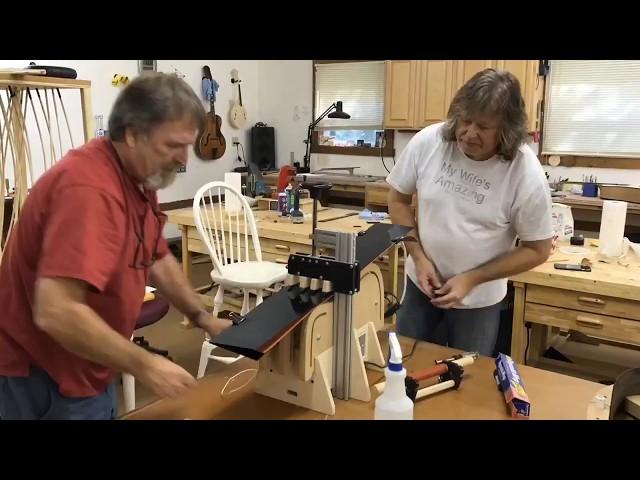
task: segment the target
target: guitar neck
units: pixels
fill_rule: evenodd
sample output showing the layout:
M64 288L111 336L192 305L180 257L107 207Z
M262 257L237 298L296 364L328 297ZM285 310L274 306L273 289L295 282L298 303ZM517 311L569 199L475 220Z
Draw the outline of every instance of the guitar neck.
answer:
M213 94L210 100L210 112L213 117L217 116L216 115L215 108L215 100Z

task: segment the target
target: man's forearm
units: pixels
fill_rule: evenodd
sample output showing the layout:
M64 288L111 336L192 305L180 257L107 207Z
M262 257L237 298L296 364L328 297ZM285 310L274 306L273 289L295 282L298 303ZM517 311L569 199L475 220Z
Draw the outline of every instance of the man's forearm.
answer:
M150 277L153 284L162 294L173 305L183 314L193 321L200 312L204 311L204 307L197 294L188 281L175 258L171 254L167 254L160 260L155 262L150 271Z
M144 365L150 354L114 330L107 324L88 306L80 303L74 303L54 312L44 312L36 318L36 324L64 348L82 358L121 372L134 374L144 368Z
M419 240L416 242L406 242L404 244L408 254L413 257L414 260L426 259L428 258L422 247L421 243L419 239L419 234L415 219L415 214L411 205L398 201L389 200L389 211L392 223L412 227L412 229L408 234Z
M522 244L521 246L498 258L466 273L473 279L473 284L477 285L494 280L506 278L529 270L544 262L548 256L548 249L545 254L545 247L533 248Z

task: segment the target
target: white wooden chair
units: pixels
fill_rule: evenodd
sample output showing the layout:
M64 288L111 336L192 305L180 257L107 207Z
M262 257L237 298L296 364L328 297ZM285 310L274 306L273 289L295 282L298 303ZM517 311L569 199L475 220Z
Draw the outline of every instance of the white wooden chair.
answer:
M249 298L251 290L256 292L256 306L262 303L264 289L283 281L287 275L286 265L262 260L261 249L254 215L247 201L239 191L225 182L217 181L205 184L197 191L193 203L193 213L197 230L209 253L213 266L211 277L214 283L219 285L214 300L213 316L217 316L222 308L225 288L240 288L244 295L241 315L246 314L250 308ZM197 378L201 378L205 373L209 358L228 364L238 361L243 356L229 357L212 355L215 347L206 335L202 348ZM223 193L225 200L223 204L222 197Z

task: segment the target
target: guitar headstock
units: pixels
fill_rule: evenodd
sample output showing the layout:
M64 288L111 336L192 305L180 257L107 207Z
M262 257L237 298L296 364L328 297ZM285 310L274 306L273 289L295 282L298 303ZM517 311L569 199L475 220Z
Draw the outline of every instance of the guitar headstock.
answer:
M233 69L232 71L231 69L231 83L233 83L233 84L241 82L240 78L239 77L238 71L237 69Z

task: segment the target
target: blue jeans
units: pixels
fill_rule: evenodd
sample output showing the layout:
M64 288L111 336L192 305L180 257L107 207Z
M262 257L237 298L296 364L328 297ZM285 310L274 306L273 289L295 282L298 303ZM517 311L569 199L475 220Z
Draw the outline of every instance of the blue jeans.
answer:
M433 305L430 300L408 277L406 291L402 304L397 313L397 334L466 351L476 351L485 356L492 356L495 347L500 321L500 303L487 307L471 309L441 309Z
M58 386L50 376L40 368L32 366L29 377L10 377L0 376L0 419L5 420L107 420L114 419L117 414L117 401L115 387L112 382L104 392L94 397L72 398L60 395Z

